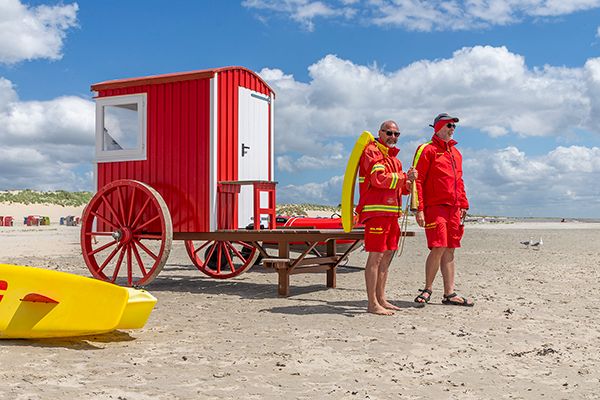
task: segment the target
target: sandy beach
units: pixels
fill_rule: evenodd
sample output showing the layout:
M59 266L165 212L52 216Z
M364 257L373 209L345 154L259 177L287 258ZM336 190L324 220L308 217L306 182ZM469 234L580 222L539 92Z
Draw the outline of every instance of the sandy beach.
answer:
M339 268L336 289L325 288L325 274L292 275L290 298L277 297L277 274L260 266L234 279L218 281L206 277L191 265L181 242L176 242L166 267L148 289L159 301L144 329L95 336L55 340L0 340L0 399L333 399L600 399L600 331L597 325L600 252L596 243L600 233L600 224L572 223L523 223L490 225L468 224L462 249L457 252L457 292L475 298L474 309L441 305L441 278L436 281L432 303L417 309L412 301L423 282L423 265L426 254L425 239L421 231L407 240L403 255L393 261L388 288L389 299L403 309L390 317L367 314L363 274L366 252L354 251L347 266ZM79 252L79 228L54 225L43 227L0 228L0 262L41 267L90 276ZM518 242L543 237L544 246L539 250L527 249Z

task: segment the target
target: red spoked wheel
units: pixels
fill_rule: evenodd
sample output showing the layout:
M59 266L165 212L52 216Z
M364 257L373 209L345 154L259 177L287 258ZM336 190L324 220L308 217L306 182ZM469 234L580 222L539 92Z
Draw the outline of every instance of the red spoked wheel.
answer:
M148 284L157 276L165 264L171 249L173 235L171 217L164 201L158 192L146 184L132 180L118 180L107 185L97 192L86 207L83 215L81 233L81 242L83 258L90 271L95 278L109 282L131 286Z
M219 279L227 279L239 275L251 267L255 262L259 254L258 250L250 243L239 241L221 241L217 240L207 241L199 241L185 240L185 246L187 251L193 264L202 272L211 277Z

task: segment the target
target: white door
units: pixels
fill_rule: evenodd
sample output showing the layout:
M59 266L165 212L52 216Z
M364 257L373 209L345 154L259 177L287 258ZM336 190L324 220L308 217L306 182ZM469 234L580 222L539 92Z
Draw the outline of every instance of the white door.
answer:
M269 112L270 98L263 94L239 86L238 129L238 180L269 180ZM238 223L240 228L245 228L248 224L253 223L253 187L249 185L243 185L240 192L238 206ZM268 197L265 192L261 197L261 207L267 207ZM264 226L268 225L263 221Z

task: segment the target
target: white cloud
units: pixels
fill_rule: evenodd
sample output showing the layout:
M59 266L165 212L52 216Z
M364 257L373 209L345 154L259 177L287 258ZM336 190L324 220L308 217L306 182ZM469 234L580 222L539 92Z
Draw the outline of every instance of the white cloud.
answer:
M0 137L3 143L14 144L26 144L35 143L40 145L55 144L93 145L94 119L94 104L90 101L75 96L66 96L48 101L11 102L0 115Z
M268 11L266 12L281 13L287 15L293 20L301 24L307 31L314 31L314 24L313 20L317 18L330 18L341 17L345 19L352 18L355 14L356 10L350 6L356 1L343 0L334 2L330 4L326 1L294 0L243 0L242 5L247 8Z
M597 217L600 212L600 204L597 200L600 196L600 186L591 184L600 176L600 148L579 146L559 147L544 155L533 157L528 156L516 147L511 146L500 150L465 151L463 163L467 192L471 205L470 213L483 213L497 215L522 216ZM278 189L278 198L281 202L296 203L339 204L343 177L336 176L322 183L313 182L302 185L288 185Z
M596 147L590 148L579 146L562 147L561 146L550 152L546 158L550 164L554 166L565 175L570 175L574 173L597 174L600 172L600 148ZM591 178L588 183L592 182Z
M8 80L0 76L0 111L2 111L18 98L17 94L11 81Z
M56 149L52 150L36 148L11 146L10 148L0 148L0 187L6 189L23 189L28 188L40 190L70 190L75 191L91 189L91 177L88 172L83 172L81 168L82 164L75 162L67 162L69 155L65 153L69 150L75 153L83 150L74 146L66 146L62 153ZM87 155L88 160L85 164L89 170L89 159L93 154Z
M522 8L524 14L536 16L556 16L570 14L575 12L587 10L600 7L600 1L596 0L571 0L567 1L563 0L538 0L518 1L514 0L514 4L519 8L516 9Z
M586 125L593 128L596 132L600 130L600 120L597 115L600 115L600 58L596 58L587 60L583 69L582 78L585 83L584 96L589 99L589 114L585 116Z
M508 130L504 127L495 125L488 125L490 126L483 127L481 130L486 133L491 137L498 137L503 136L508 134Z
M376 25L388 26L392 25L402 27L409 30L422 31L472 30L497 25L507 25L520 22L525 19L533 17L555 17L600 7L600 0L576 0L572 1L554 0L476 0L458 1L436 0L426 2L415 0L404 1L392 0L372 2L373 7L365 11L373 16L372 22Z
M513 24L529 18L546 17L555 17L600 7L600 0L458 0L432 0L428 1L416 0L376 0L364 2L338 0L327 1L291 0L280 1L276 0L245 0L241 4L250 9L258 10L263 17L267 14L283 14L310 30L314 29L314 20L318 17L331 19L338 17L349 20L386 27L395 26L409 30L424 31L473 30L492 26Z
M600 148L575 146L565 147L560 146L544 155L529 158L525 153L514 147L509 147L496 151L483 150L466 154L464 162L465 179L470 200L475 212L485 207L486 212L502 215L539 216L597 216L600 211L600 204L597 200L600 195L600 186L591 184L600 174Z
M92 181L85 174L91 168L90 161L93 157L94 141L94 103L88 100L72 96L66 96L47 101L20 101L10 81L0 77L0 142L3 146L0 150L0 188L9 189L27 188L45 190L49 189L90 190Z
M276 166L278 170L279 171L288 172L292 172L296 170L292 157L285 155L287 156L280 156L276 157Z
M29 7L18 0L1 0L0 5L0 57L0 63L10 64L25 60L30 60L38 58L60 59L64 40L68 29L77 25L77 20L76 16L78 9L77 3L65 5Z
M341 192L341 187L343 180L343 176L335 176L322 183L309 183L302 185L289 185L278 188L278 202L296 204L302 203L323 204L339 204L341 200L340 196Z
M302 155L295 159L289 155L280 156L276 158L277 166L279 170L287 172L303 172L309 170L328 170L332 168L345 166L346 162L346 152L342 144L338 142L332 143L320 143L316 146L320 148L316 150L317 155Z
M573 68L546 66L532 68L527 66L523 56L512 53L505 47L476 46L457 50L451 58L418 61L392 72L386 72L374 65L358 65L330 54L308 67L310 79L308 83L296 81L293 76L276 69L263 69L260 73L277 92L276 126L278 132L293 132L294 134L277 134L277 152L282 155L293 151L310 156L322 158L324 154L333 156L346 150L340 147L331 149L329 143L336 138L354 136L364 129L375 130L380 122L388 118L396 119L404 136L421 137L431 134L428 124L438 112L449 112L461 117L461 126L480 130L492 137L514 134L524 137L543 136L565 136L577 130L600 131L600 120L595 116L600 114L600 58L589 59L582 68Z

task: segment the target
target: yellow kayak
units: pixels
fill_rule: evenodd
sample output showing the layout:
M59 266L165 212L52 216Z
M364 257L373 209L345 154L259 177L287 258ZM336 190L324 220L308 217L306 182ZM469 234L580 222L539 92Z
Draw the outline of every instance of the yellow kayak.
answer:
M73 274L31 267L0 264L0 339L65 337L97 334L109 332L118 329L138 329L144 326L157 300L150 294L143 290L122 287L102 281Z

